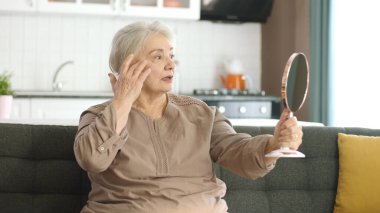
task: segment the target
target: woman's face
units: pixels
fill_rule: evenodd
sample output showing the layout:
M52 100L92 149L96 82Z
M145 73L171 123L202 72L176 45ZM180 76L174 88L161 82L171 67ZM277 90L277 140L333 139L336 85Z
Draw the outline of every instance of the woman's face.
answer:
M157 33L147 39L144 48L141 53L141 59L146 59L151 68L151 72L145 81L143 86L143 90L154 93L157 92L168 92L172 89L173 77L175 70L174 56L173 51L173 47L170 41L166 37L161 34Z

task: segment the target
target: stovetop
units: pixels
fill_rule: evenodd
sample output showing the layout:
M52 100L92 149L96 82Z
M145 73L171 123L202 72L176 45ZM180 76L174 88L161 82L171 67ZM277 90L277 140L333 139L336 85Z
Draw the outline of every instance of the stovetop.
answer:
M248 90L237 90L219 89L194 89L193 91L193 95L200 96L265 96L265 91L260 91L255 93Z

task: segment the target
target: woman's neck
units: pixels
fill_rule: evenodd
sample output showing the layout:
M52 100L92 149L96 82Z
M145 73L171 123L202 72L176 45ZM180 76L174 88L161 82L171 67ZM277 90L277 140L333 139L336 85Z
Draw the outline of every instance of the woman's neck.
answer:
M157 119L162 117L165 111L167 103L167 97L166 93L154 94L150 93L146 93L142 91L138 99L133 103L133 107L137 109L150 117L154 119Z

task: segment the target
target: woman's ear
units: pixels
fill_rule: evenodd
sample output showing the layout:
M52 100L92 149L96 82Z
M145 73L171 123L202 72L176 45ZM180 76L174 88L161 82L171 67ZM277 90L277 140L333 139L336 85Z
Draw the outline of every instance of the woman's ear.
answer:
M115 74L113 73L108 73L108 75L111 85L113 92L115 92L115 85L118 79L117 78Z
M111 73L112 76L113 74L113 77L117 80L115 81L119 80L119 73Z

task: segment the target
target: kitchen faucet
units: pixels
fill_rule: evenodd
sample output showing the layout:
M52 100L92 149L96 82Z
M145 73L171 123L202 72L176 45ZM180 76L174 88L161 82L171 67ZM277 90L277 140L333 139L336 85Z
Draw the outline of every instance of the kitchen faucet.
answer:
M56 70L53 78L52 87L53 91L61 91L63 87L63 83L61 82L57 82L57 77L59 73L62 69L65 66L69 64L74 64L74 61L68 60L70 61L66 61L59 66Z

